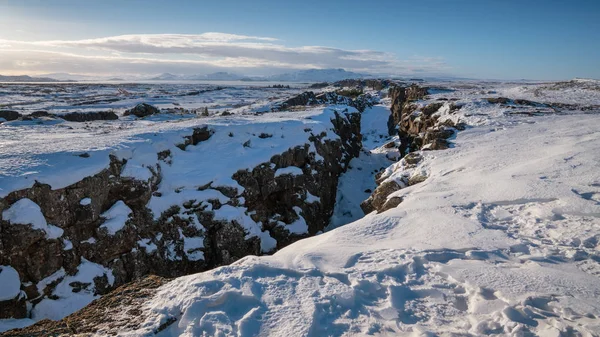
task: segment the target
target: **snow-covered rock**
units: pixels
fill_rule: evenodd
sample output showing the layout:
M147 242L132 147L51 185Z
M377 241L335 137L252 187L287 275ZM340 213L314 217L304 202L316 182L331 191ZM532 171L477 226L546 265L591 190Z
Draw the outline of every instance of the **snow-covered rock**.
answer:
M334 207L338 179L360 148L360 115L352 106L333 106L293 112L279 112L268 115L223 116L206 118L202 116L180 118L176 115L150 116L139 120L131 118L90 124L89 128L104 130L91 135L87 127L74 123L45 125L42 133L34 129L39 125L9 126L1 130L19 138L22 146L11 148L7 155L22 158L22 167L31 174L13 176L13 171L0 171L1 209L0 238L7 238L0 246L0 264L9 266L21 274L20 286L27 294L9 307L19 310L0 311L0 318L28 316L33 311L35 320L47 317L57 319L82 307L110 289L149 273L170 277L180 276L232 263L246 255L270 253L293 242L323 230ZM110 283L96 272L87 293L71 282L91 283L78 276L77 269L90 263L102 268L105 275L112 275ZM53 145L36 148L39 140L50 135ZM31 147L40 153L27 158ZM294 167L292 174L278 174ZM60 293L53 287L61 283ZM43 158L47 165L38 164Z

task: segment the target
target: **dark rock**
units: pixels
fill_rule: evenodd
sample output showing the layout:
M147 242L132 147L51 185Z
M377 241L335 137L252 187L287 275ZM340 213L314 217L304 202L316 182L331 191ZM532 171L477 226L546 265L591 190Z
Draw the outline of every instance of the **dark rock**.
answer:
M419 163L423 158L418 152L411 152L404 157L404 161L409 165L415 165Z
M110 111L102 111L98 112L74 112L57 116L63 119L72 122L85 122L99 120L117 120L118 116L114 112Z
M280 103L275 107L271 109L274 111L282 111L297 106L301 107L325 104L335 104L352 106L361 112L368 107L373 106L375 102L373 97L369 95L359 95L353 99L334 92L329 92L321 93L317 95L311 91L307 91Z
M133 108L129 110L125 111L124 116L133 115L140 118L143 117L160 113L159 109L151 105L144 103L140 103Z
M423 150L444 150L449 148L450 147L450 143L447 140L439 138L436 138L431 142L429 147L423 148Z
M27 305L26 298L22 297L22 298L18 297L11 300L4 301L0 301L0 318L23 317L27 317Z
M511 100L509 98L503 97L496 97L494 98L487 98L486 100L491 104L506 104L510 103Z
M408 185L411 186L422 182L426 180L427 178L427 176L420 175L417 175L410 177L408 181Z
M432 103L426 106L422 109L423 114L427 115L428 116L438 111L444 104L445 103L435 102L437 103Z
M41 110L40 111L36 111L32 112L29 116L34 117L32 118L49 117L54 116L49 113L49 112Z
M0 118L2 118L6 120L6 121L10 121L17 120L17 119L22 116L16 111L8 110L0 110Z
M383 145L384 148L389 149L396 147L396 143L393 141L391 141Z
M324 88L330 85L329 84L328 82L322 82L320 83L314 83L309 86L310 89L319 89Z
M401 189L400 185L399 185L394 181L387 181L377 187L371 196L366 200L361 203L361 208L366 215L376 210L378 212L382 210L384 205L387 201L388 196L393 193Z
M114 335L104 330L112 326L123 328L124 327L134 329L142 323L139 317L139 308L143 302L156 293L156 289L170 280L152 275L124 285L95 301L83 309L59 321L43 320L29 327L7 331L2 335L8 337L22 337L26 336L33 337L81 335ZM118 315L114 314L117 309L123 307L127 308Z
M454 130L450 128L440 127L440 128L428 130L425 134L423 141L424 144L428 144L432 142L436 139L445 139L449 138L453 136L455 131Z
M401 197L397 197L396 196L389 198L381 208L381 209L378 210L378 213L381 213L393 208L397 207L403 200Z
M544 104L528 100L524 99L517 99L513 100L514 103L519 105L536 106L546 106L548 105Z
M206 126L198 128L194 128L192 135L184 137L186 142L177 145L180 149L185 150L188 145L196 145L201 142L208 140L214 133L214 130L210 129Z

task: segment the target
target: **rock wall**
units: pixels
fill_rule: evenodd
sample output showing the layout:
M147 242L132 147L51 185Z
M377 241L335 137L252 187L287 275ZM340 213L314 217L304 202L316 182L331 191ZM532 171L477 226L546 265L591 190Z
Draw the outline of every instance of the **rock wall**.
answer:
M398 134L400 143L399 148L400 158L410 152L422 149L438 150L447 148L448 144L446 140L454 134L454 130L462 128L462 125L456 125L448 121L443 126L437 123L439 116L436 112L446 103L442 102L436 102L423 106L415 102L422 99L427 95L428 88L412 85L408 87L392 87L389 91L389 95L391 99L391 112L388 122L388 131L390 135ZM448 107L450 113L457 110L461 107L451 103Z
M48 185L36 183L30 188L12 192L0 200L0 270L17 270L21 293L15 297L0 302L0 318L23 318L31 315L31 309L54 300L68 300L64 293L94 296L104 294L118 286L149 274L165 277L175 277L202 271L221 265L229 264L246 255L261 255L265 250L258 237L249 235L240 221L215 219L215 211L234 210L243 213L262 225L277 242L277 249L324 229L333 211L338 179L352 158L358 156L361 147L360 114L346 111L335 114L332 129L340 138L324 134L313 134L310 128L304 130L307 134L306 144L292 148L253 168L243 169L232 176L244 189L241 193L235 188L209 185L201 188L219 191L229 199L224 203L215 198L202 203L190 200L171 207L156 219L147 207L161 180L161 167L170 163L170 151L156 153L160 163L152 170L152 177L145 182L120 175L127 161L112 157L109 167L68 187L54 190ZM29 200L49 228L62 234L55 236L35 226L12 223L4 217L5 212L21 200ZM183 149L209 139L213 131L207 128L198 128L179 147ZM107 221L124 213L127 220L123 227L115 230L107 226ZM301 170L303 174L278 174L279 170L292 166Z
M295 107L303 108L307 106L321 105L325 104L330 105L335 104L352 106L361 112L366 108L373 106L376 102L376 98L368 94L362 94L355 98L352 98L341 95L334 92L324 92L316 94L312 91L307 91L298 95L279 103L271 108L271 111L280 111Z

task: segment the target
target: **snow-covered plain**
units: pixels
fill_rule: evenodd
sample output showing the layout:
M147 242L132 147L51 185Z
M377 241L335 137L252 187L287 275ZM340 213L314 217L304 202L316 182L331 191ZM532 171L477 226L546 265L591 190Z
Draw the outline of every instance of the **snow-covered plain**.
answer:
M395 163L386 157L390 149L381 148L386 139L387 106L376 106L364 112L362 126L365 137L363 154L351 162L352 168L340 179L338 202L328 232L293 244L270 256L249 256L229 265L203 273L178 278L159 288L130 319L141 322L137 330L117 331L120 336L392 336L479 335L600 336L600 110L557 112L549 110L533 114L514 114L512 109L487 102L482 98L503 96L548 102L600 105L600 90L588 89L589 83L565 87L549 84L445 84L452 89L433 93L423 105L441 98L454 98L464 107L451 115L447 104L438 111L442 119L460 120L471 126L451 139L453 145L449 150L423 152L424 160L408 170L402 161ZM366 189L374 189L373 174L382 167L384 179L396 179L410 170L427 176L427 180L389 195L402 197L403 203L385 213L364 215L357 205L369 195ZM275 125L281 120L293 123L291 113L264 117ZM185 121L152 124L155 129L190 123ZM240 115L231 123L252 124L251 118ZM312 117L306 123L323 115L314 111L299 113ZM126 317L130 308L112 314ZM196 174L191 186L202 183ZM119 130L119 145L126 134ZM280 174L296 174L294 168ZM99 331L114 331L108 325Z

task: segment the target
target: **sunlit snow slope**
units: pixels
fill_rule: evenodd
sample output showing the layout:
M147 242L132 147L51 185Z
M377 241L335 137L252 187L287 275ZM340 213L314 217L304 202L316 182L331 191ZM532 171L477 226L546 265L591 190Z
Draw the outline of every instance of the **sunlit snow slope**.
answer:
M600 235L600 115L596 112L584 114L529 116L518 115L479 120L478 126L459 132L450 150L424 152L425 160L417 167L429 177L426 181L394 193L389 197L400 196L405 200L397 207L380 214L372 213L359 220L321 235L295 243L269 257L247 257L233 264L204 273L179 278L161 287L141 308L139 329L119 332L127 336L207 336L319 336L486 335L597 336L600 332L600 258L598 242ZM467 107L460 112L466 120L472 111ZM497 108L489 107L488 116L493 116ZM127 315L127 307L114 315Z

